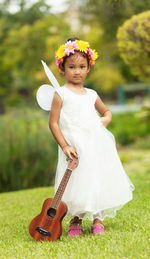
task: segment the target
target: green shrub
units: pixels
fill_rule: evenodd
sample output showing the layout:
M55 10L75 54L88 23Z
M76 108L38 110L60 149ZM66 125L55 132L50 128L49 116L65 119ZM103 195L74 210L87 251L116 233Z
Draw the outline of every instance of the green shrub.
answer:
M0 122L0 130L1 134L0 143L1 148L0 155L0 191L6 191L15 190L33 187L40 186L52 185L53 183L56 166L57 158L57 144L52 135L48 126L48 113L41 112L23 111L19 111L1 117Z
M118 47L120 52L120 56L122 57L125 62L130 68L133 74L137 76L140 81L145 81L150 82L149 56L150 33L150 10L147 10L147 11L134 15L129 19L125 21L123 25L120 26L117 33Z
M113 118L112 122L108 125L108 129L115 135L116 141L119 144L125 146L135 142L139 137L145 138L149 133L150 131L150 126L147 122L142 120L142 118L138 117L136 112L128 112L124 114L113 114Z
M21 109L10 111L9 113L0 117L0 132L1 136L0 141L0 192L23 189L41 186L48 186L54 184L54 180L57 162L58 146L49 128L48 123L49 114L41 110L37 111L33 109ZM128 145L134 142L139 138L143 138L149 134L150 128L149 124L141 118L137 116L137 113L131 112L124 114L113 114L113 119L107 128L114 134L117 144L124 145Z

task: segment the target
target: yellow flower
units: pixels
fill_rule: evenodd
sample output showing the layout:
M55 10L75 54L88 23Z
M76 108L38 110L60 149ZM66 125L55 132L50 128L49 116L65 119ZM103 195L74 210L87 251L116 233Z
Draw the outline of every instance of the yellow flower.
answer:
M58 49L56 53L55 51L56 63L56 64L59 69L60 64L63 62L63 58L70 55L71 54L69 53L74 54L74 51L80 51L86 53L88 55L90 64L93 65L95 64L95 61L98 57L99 56L97 52L96 51L91 49L88 42L80 40L75 40L74 42L68 41L70 42L65 43L65 45L61 45Z
M92 59L95 60L97 59L99 55L98 54L95 50L93 50L94 54L94 55Z
M75 42L78 46L78 50L82 51L83 52L87 53L87 47L89 47L89 43L81 40L75 40Z
M58 50L56 54L56 55L58 59L62 59L66 54L64 53L64 49L67 47L65 45L61 45Z

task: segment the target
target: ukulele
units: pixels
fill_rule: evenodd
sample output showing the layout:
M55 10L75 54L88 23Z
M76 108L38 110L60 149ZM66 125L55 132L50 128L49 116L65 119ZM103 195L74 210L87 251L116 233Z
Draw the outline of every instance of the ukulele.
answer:
M34 218L31 222L29 226L29 232L32 237L37 241L55 241L61 236L62 232L62 220L66 214L67 212L67 205L63 202L61 200L62 197L70 177L72 172L78 165L78 159L76 158L72 155L73 156L73 160L69 159L66 171L60 183L54 198L47 198L44 202L43 204L41 213Z

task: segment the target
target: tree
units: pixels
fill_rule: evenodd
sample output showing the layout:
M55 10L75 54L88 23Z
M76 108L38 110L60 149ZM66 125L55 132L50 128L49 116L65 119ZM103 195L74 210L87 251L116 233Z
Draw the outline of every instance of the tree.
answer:
M79 6L80 15L80 19L81 19L83 23L89 24L95 27L95 23L100 25L103 29L104 30L104 34L103 36L104 42L112 40L115 40L116 33L119 25L121 25L125 20L130 18L133 15L146 10L150 9L150 1L148 0L140 1L142 0L137 0L133 2L133 0L84 0L82 1L77 0L71 1L70 2L71 6L72 4Z
M1 62L0 71L0 113L5 113L5 106L4 104L7 97L10 98L13 96L17 103L18 98L15 92L14 81L14 74L19 75L13 70L17 71L16 66L18 60L20 55L20 47L22 43L18 37L18 34L21 29L21 27L26 26L26 32L27 30L27 25L32 25L38 20L43 18L44 16L48 15L50 7L46 4L44 0L38 2L27 8L26 5L28 0L16 0L19 7L19 11L13 14L8 11L8 8L12 1L13 0L5 0L0 2L0 43L1 41L0 48L0 58ZM21 70L21 65L17 65L19 70ZM16 83L21 79L16 78ZM13 88L13 94L11 93Z
M150 11L147 11L134 16L130 19L126 21L123 25L119 27L117 35L118 42L118 46L121 54L119 55L124 59L125 63L129 65L133 74L138 76L139 79L145 81L150 82Z
M8 32L7 36L0 47L1 59L1 66L0 70L1 78L1 82L0 89L5 89L5 93L6 99L11 104L16 103L18 99L17 95L18 93L25 97L31 97L33 89L41 83L42 79L37 78L36 75L42 68L41 63L41 59L43 59L49 63L55 63L55 51L58 47L63 39L69 31L69 26L59 18L54 15L50 15L42 18L43 19L38 20L32 25L25 25L18 29L13 29ZM49 50L47 46L50 46Z
M66 40L66 38L70 36L70 27L59 15L49 14L41 11L39 3L36 3L36 16L35 13L35 4L27 9L22 8L22 10L13 14L6 12L6 15L2 15L0 22L0 38L1 42L0 47L0 58L1 62L0 71L0 111L3 112L4 105L2 105L2 99L5 104L14 105L19 104L23 100L32 101L32 96L40 84L44 83L47 79L41 65L41 59L47 62L48 66L50 63L52 67L56 67L54 54L59 45ZM21 19L18 18L23 15Z
M114 63L118 68L124 77L129 81L138 80L137 76L133 75L128 67L125 62L121 58L117 47L117 43L116 34L119 26L121 26L126 20L130 18L135 14L141 13L150 9L150 1L148 0L140 1L142 0L135 0L137 1L129 0L82 0L84 1L76 0L72 1L68 0L71 5L78 6L80 14L79 16L80 18L81 24L85 24L93 29L94 27L98 28L99 27L103 32L99 38L99 44L97 44L100 52L101 52L106 62L110 63ZM91 36L88 40L90 41ZM92 31L91 34L92 37Z

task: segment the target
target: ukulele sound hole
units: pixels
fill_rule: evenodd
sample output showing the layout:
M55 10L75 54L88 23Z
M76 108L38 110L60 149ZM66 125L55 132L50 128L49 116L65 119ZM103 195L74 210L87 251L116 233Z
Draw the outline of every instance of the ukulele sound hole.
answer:
M54 218L56 214L56 210L54 208L50 208L49 210L48 208L47 215L53 218L53 216Z

